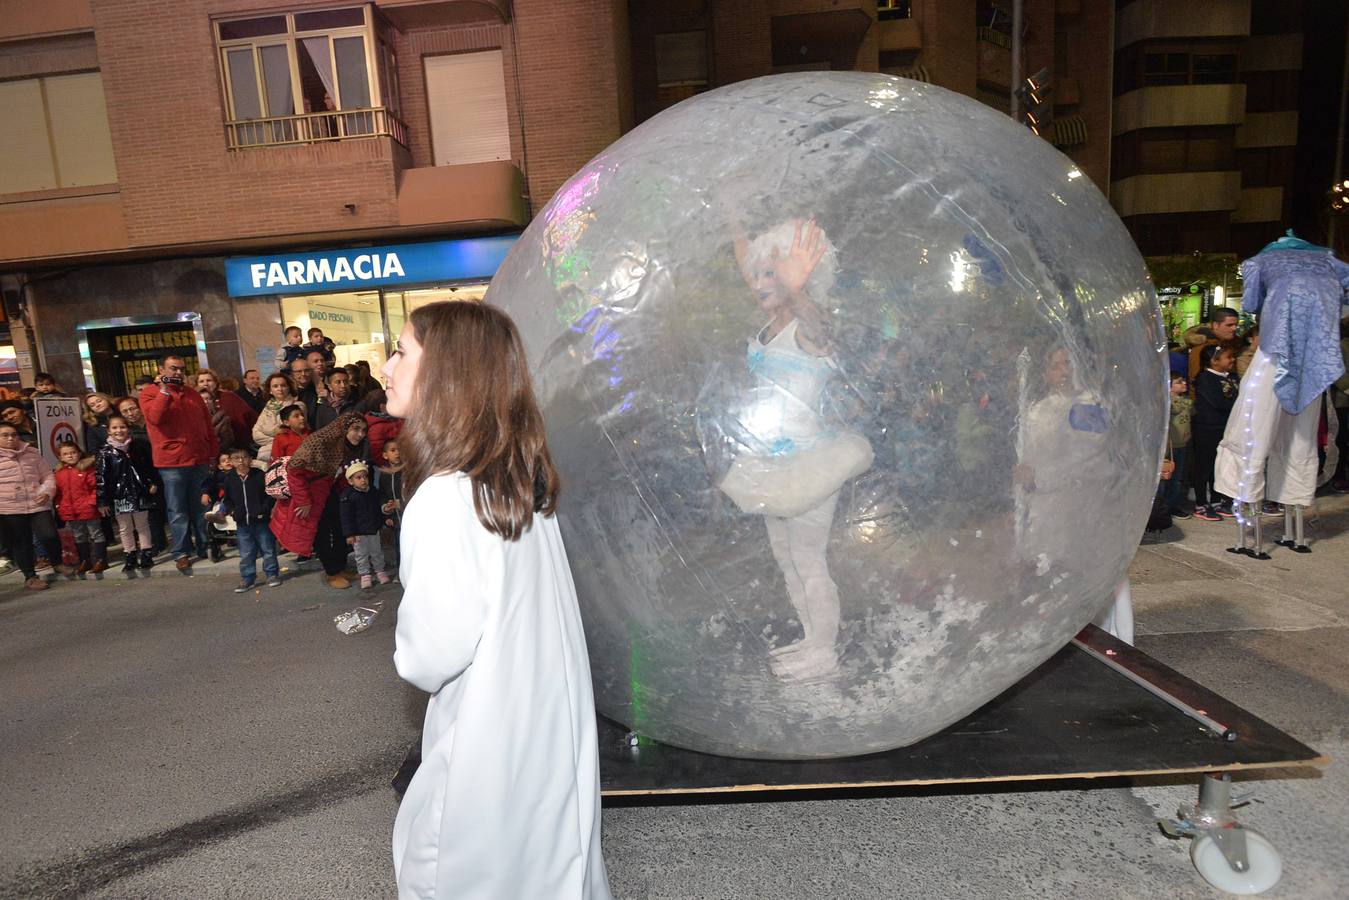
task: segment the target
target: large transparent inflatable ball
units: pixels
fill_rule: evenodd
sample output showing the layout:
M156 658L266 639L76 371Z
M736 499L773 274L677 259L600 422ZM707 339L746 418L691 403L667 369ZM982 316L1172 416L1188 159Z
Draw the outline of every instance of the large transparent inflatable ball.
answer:
M600 712L646 736L689 749L742 757L809 758L862 754L911 744L962 718L1042 664L1109 603L1140 539L1156 484L1166 423L1165 352L1157 304L1135 245L1103 196L1069 159L1002 113L939 87L868 73L803 73L762 78L707 92L661 113L604 150L560 190L515 245L486 298L515 316L525 338L564 487L559 516L579 594Z

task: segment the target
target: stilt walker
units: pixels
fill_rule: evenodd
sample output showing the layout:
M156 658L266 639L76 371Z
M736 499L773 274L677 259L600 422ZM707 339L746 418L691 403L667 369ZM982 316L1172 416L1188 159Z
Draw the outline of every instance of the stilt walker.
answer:
M1314 497L1317 479L1317 428L1321 409L1320 396L1345 372L1339 345L1339 319L1349 281L1349 266L1326 249L1296 238L1291 231L1240 265L1245 284L1242 311L1260 314L1260 344L1241 383L1240 392L1219 448L1215 469L1215 489L1234 498L1239 541L1232 551L1267 560L1259 520L1261 502L1266 498L1285 506L1285 536L1279 543L1301 552L1311 552L1304 539L1303 513ZM1253 530L1254 546L1248 545L1248 529Z

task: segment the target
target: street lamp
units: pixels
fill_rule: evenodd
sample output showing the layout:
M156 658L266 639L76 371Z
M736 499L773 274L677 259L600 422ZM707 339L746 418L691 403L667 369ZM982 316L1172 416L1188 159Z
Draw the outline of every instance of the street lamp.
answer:
M1349 208L1349 179L1347 179L1333 184L1329 192L1330 202L1330 206L1333 213L1342 213Z

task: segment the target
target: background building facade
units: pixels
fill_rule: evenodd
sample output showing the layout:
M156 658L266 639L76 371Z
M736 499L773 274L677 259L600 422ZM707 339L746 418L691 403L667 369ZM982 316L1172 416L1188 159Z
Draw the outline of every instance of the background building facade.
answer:
M45 366L67 386L119 390L169 345L227 373L266 365L284 324L319 325L355 356L377 360L411 308L430 299L479 295L505 245L573 172L622 133L686 97L727 83L779 72L825 69L882 72L938 84L1007 111L1012 88L1012 0L382 0L345 4L331 0L48 0L0 0L0 104L9 126L0 138L0 282L13 338L0 346L0 382ZM1146 255L1253 252L1293 221L1320 223L1333 160L1307 148L1314 122L1298 110L1311 97L1340 97L1323 72L1343 59L1343 27L1305 33L1322 6L1249 0L1024 0L1022 74L1044 71L1052 86L1043 133L1110 197ZM358 256L433 241L415 251L432 262L403 277L274 282L244 289L226 273L228 257L249 264L352 265Z
M40 355L17 336L30 368L45 365L68 389L91 382L108 391L126 386L112 376L193 331L199 359L229 373L258 364L279 341L284 298L233 298L227 288L222 257L518 232L538 198L545 200L572 172L621 133L626 64L622 41L627 4L610 0L484 2L258 3L251 0L71 0L39 4L7 0L0 4L0 104L13 128L0 137L0 257L10 309L23 310L40 337ZM376 344L408 310L408 288L392 298L384 290L327 298L335 319L292 315L315 325L350 325ZM490 278L490 270L415 286L425 301Z
M1299 85L1304 42L1297 4L1253 4L1223 0L1199 0L1185 4L1138 0L1120 5L1115 44L1116 65L1112 199L1146 255L1227 252L1248 257L1279 234L1279 224L1290 219L1298 126Z

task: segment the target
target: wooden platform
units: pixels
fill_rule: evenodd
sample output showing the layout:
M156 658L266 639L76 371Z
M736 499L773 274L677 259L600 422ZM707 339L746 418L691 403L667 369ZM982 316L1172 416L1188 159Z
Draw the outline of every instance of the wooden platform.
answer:
M601 718L599 735L602 793L607 797L1007 782L1213 772L1328 764L1328 759L1285 733L1153 659L1089 626L1078 639L1005 693L952 727L913 746L883 753L842 759L795 762L728 758L678 749L644 738L631 748L624 727ZM1226 738L1099 659L1091 651L1108 654L1108 659L1230 730Z

